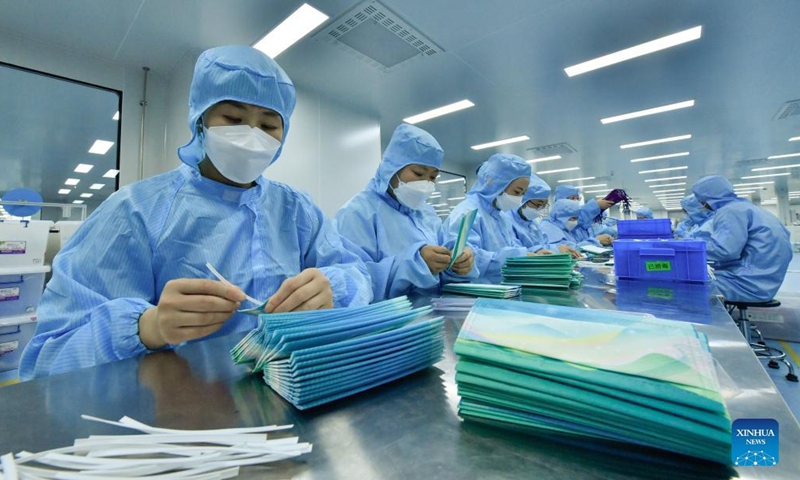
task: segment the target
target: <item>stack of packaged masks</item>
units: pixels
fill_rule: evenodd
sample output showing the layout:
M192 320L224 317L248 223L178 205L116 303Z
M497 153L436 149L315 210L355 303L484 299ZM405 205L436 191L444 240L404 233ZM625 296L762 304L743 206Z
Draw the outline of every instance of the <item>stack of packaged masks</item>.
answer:
M720 464L730 464L731 422L724 403L706 337L688 323L663 320L651 316L500 300L478 299L467 317L453 349L458 357L456 380L460 397L459 414L462 418L532 432L556 439L560 438L594 449L611 446L610 450L624 453L630 448L656 449L693 457Z
M503 279L502 283L508 285L518 285L524 287L537 287L566 289L571 288L575 289L580 288L583 276L574 270L575 260L568 254L554 254L552 255L540 255L524 257L512 257L507 259L501 271Z
M304 312L259 315L259 326L242 339L230 352L235 363L254 363L254 371L261 372L266 383L281 396L301 410L316 406L358 393L429 367L441 359L443 352L443 317L430 318L432 307L413 308L407 297L403 296L366 306Z

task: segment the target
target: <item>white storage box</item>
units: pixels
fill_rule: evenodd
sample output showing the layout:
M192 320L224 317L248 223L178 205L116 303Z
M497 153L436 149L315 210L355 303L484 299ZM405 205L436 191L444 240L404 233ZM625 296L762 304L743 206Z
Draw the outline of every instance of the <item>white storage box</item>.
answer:
M39 267L44 265L44 257L49 231L54 222L48 221L0 221L0 269L22 267Z
M26 317L16 317L13 323L9 322L11 319L0 320L0 372L17 369L22 352L35 333L37 324L34 317L24 316Z
M0 269L0 324L2 326L4 317L15 317L34 314L41 298L44 288L45 276L50 270L49 266L9 269Z
M62 250L69 240L74 234L83 222L81 221L59 221L55 223L55 228L59 230L61 239L60 246Z

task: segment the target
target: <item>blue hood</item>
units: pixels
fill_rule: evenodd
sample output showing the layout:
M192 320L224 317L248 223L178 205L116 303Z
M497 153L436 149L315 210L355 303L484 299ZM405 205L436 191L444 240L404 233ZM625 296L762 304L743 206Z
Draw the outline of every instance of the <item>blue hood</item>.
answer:
M687 213L691 221L696 225L702 224L709 216L713 215L713 212L705 208L692 193L680 201L681 206Z
M224 100L230 100L271 109L281 116L283 123L283 137L282 144L285 144L290 124L290 117L296 104L296 92L292 82L280 66L265 54L251 47L243 46L224 46L207 50L200 55L197 61L190 90L188 123L193 136L190 142L178 149L178 154L182 161L192 167L196 167L205 157L202 140L197 131L197 123L203 113L210 107ZM274 157L273 162L280 156L283 145Z
M702 203L707 203L715 211L726 204L738 198L733 189L732 185L725 177L717 175L712 175L701 178L693 185L692 190L697 200Z
M576 195L580 195L580 191L577 187L569 185L558 185L555 191L554 202L564 199L568 199L568 197Z
M533 173L530 178L530 184L523 197L522 203L525 203L530 200L535 200L548 199L551 193L551 188L546 182Z
M477 173L477 179L468 193L468 194L477 196L489 204L505 190L510 183L519 178L529 178L531 175L531 167L519 156L508 154L495 154L480 166Z
M580 204L577 200L561 199L556 201L551 209L549 217L550 221L562 228L566 228L566 222L571 218L579 216L581 208Z
M635 211L635 215L638 217L645 217L645 219L653 219L654 217L653 213L651 209L647 207L643 207Z
M388 145L383 155L382 161L369 185L370 189L381 195L385 194L389 186L390 181L394 174L406 166L412 164L423 165L440 169L442 164L444 153L441 147L434 137L427 132L417 127L406 124L401 124L396 128Z

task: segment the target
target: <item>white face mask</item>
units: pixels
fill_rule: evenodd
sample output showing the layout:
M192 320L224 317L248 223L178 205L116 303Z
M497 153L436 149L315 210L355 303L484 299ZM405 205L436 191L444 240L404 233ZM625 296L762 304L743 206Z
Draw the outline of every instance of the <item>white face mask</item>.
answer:
M393 192L398 201L409 208L416 210L420 209L429 197L435 191L435 186L434 182L424 180L408 182L403 182L398 179L398 186L393 188Z
M578 226L578 221L576 220L568 220L566 223L566 228L568 231L572 231L573 230Z
M526 206L522 208L522 213L527 220L533 221L539 219L542 215L540 210L535 208Z
M522 196L513 196L508 194L504 192L503 194L497 197L495 202L497 207L501 210L505 211L512 210L519 207L522 202Z
M204 133L203 144L205 152L212 163L223 176L236 183L247 184L256 180L271 163L281 146L281 142L266 133L262 130L245 125L234 125L232 126L216 126L203 129Z

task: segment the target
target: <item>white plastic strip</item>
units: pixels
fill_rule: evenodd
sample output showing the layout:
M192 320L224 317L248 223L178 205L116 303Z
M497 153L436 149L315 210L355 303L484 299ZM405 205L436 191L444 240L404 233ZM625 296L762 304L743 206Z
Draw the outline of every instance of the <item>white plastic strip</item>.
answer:
M210 263L206 263L206 266L213 275L220 281L230 286L238 288L222 276ZM261 305L266 302L257 301L259 300L249 296L245 292L246 299L251 302L257 305Z

